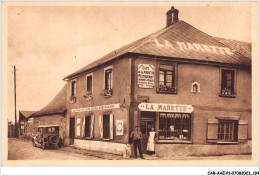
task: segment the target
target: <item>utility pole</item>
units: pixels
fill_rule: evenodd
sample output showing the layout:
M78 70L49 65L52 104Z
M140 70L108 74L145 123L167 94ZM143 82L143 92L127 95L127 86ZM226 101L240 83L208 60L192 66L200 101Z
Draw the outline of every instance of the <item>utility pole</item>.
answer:
M17 137L17 132L18 134L17 127L17 119L16 104L16 68L14 64L14 98L15 112L15 137Z

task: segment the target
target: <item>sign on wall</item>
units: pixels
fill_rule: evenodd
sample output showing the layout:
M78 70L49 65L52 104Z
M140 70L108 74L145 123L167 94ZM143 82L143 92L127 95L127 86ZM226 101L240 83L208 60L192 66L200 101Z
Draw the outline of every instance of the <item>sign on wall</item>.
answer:
M153 103L140 103L138 106L139 109L143 111L165 112L169 112L184 113L189 113L193 112L194 108L190 105L174 104L169 104Z
M116 134L117 136L122 135L123 135L123 120L116 120Z
M154 86L154 75L155 73L154 66L150 64L139 64L138 67L138 74L137 83L138 87L143 88L153 88Z
M75 109L71 109L71 111L72 113L77 112L84 112L88 111L103 110L113 109L120 108L121 106L121 104L111 104L107 105L97 106L91 107L79 108Z

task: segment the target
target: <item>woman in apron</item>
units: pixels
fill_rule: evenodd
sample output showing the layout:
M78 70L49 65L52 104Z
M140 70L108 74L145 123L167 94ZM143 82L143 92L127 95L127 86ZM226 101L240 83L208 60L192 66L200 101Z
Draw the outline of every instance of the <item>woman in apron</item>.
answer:
M150 154L155 154L155 138L156 134L153 127L152 129L151 127L151 132L150 130L148 139L147 148L147 153Z

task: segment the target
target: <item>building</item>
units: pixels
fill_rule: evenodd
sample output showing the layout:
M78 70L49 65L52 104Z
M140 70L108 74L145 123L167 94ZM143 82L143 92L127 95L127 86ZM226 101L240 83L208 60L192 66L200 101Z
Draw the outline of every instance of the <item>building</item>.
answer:
M136 125L140 126L143 134L142 144L144 153L146 149L147 134L153 126L157 134L156 141L156 154L160 156L167 155L195 155L228 154L251 153L251 109L251 44L244 42L213 37L178 19L178 10L173 7L167 13L166 27L148 36L120 48L114 51L64 78L67 83L67 113L65 145L73 145L80 148L122 154L129 149L129 135Z
M45 107L29 116L27 122L25 135L31 138L35 136L37 132L39 126L50 125L55 125L59 126L59 134L62 139L66 138L65 137L65 128L66 118L67 108L66 110L67 103L66 99L67 95L67 85L65 85L60 91L53 99L50 103L45 106Z
M22 136L26 134L27 132L27 123L28 117L35 113L37 111L19 111L19 135Z

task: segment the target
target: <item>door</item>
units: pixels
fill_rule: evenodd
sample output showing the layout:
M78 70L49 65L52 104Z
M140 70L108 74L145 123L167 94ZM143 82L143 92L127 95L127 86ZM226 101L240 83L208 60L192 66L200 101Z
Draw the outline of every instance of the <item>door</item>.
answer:
M151 130L151 128L154 128L154 120L150 120L150 119L148 120L144 119L146 120L141 120L141 124L140 127L142 134L142 139L141 144L142 148L142 152L144 153L148 152L146 151L147 147L148 135Z
M74 144L75 129L75 118L70 118L70 145Z

